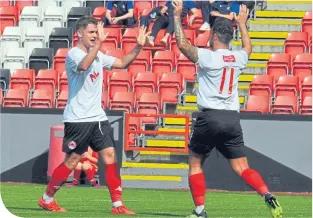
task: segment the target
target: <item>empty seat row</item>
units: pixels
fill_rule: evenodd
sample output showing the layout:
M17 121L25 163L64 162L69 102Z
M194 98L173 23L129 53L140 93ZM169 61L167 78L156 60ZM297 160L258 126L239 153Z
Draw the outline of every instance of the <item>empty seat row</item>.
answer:
M310 52L310 48L312 45L312 33L310 32L289 32L285 41L284 48L284 52L288 54L294 55L307 52Z

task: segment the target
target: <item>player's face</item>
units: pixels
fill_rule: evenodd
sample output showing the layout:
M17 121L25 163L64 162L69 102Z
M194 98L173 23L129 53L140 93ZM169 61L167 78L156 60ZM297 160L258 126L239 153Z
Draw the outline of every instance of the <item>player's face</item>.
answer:
M96 25L94 24L88 24L86 28L78 32L81 32L81 36L79 34L79 38L80 36L82 42L85 47L89 48L95 46L98 36L98 30Z

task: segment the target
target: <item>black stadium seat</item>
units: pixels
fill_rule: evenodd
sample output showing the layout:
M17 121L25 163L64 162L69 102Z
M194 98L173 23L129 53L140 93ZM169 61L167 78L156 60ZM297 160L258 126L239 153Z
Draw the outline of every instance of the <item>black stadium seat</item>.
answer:
M49 48L53 48L54 50L54 54L55 56L56 52L59 48L67 48L72 47L72 38L73 32L72 28L54 28L51 33L49 37Z
M10 82L11 74L9 69L0 69L0 88L3 90L7 90L9 87Z
M49 69L52 67L53 59L53 52L54 54L53 48L35 48L32 52L29 58L29 67L30 69L34 69L37 76L38 71L41 69Z
M105 1L103 0L99 0L97 1L86 1L86 7L92 8L91 9L91 13L93 14L95 8L98 7L104 7L105 5Z
M80 18L87 15L91 16L91 8L87 7L72 7L69 12L68 14L67 21L67 27L69 27L73 28L73 32L76 32L76 21Z

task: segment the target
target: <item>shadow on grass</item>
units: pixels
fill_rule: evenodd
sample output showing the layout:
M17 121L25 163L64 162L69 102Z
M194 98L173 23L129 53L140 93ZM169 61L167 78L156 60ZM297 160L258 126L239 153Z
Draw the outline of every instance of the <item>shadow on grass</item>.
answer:
M146 215L155 216L164 217L162 216L167 217L183 217L180 215L175 214L163 213L152 213L154 212L148 213L144 213L140 212L135 214L142 215Z

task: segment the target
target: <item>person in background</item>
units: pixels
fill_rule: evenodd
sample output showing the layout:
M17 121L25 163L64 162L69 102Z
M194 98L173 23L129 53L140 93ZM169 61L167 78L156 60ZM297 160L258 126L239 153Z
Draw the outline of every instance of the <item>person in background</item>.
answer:
M197 8L200 9L203 17L203 25L198 29L201 31L209 31L211 27L210 26L210 14L213 8L212 4L216 1L214 0L209 0L205 1L201 0L196 0L195 3Z
M213 26L215 18L217 17L221 17L226 18L229 20L233 21L235 17L235 15L238 15L239 11L239 4L237 1L225 0L223 1L216 1L213 5L213 10L211 13L210 25Z
M144 26L148 29L151 22L156 21L159 17L163 16L167 16L168 15L167 11L167 7L165 5L163 6L159 6L154 8L146 15L144 15L140 16L140 26Z
M136 20L134 14L134 9L133 11L134 6L133 1L108 1L107 6L106 14L103 20L104 26L108 26L112 24L124 25L128 27L129 28L133 27L136 23Z
M170 0L169 1L168 0L163 8L162 7L161 14L164 16L161 16L156 20L152 29L152 31L148 39L147 44L149 46L154 46L154 41L158 33L161 29L166 29L166 33L164 37L160 40L161 45L166 46L167 43L169 39L169 36L173 34L174 30L173 14L173 10L172 1ZM194 3L194 1L184 1L183 4L183 9L181 15L182 21L189 11L193 12L191 13L193 14L189 17L188 24L190 26L191 26L196 14L196 7Z
M96 182L94 178L94 177L98 170L98 165L97 167L98 161L98 153L93 151L91 148L90 146L88 149L85 153L84 152L80 161L76 167L74 171L74 176L73 183L67 186L70 187L75 186L79 185L79 183L82 170L83 171L90 182L91 186L98 188L99 186Z

